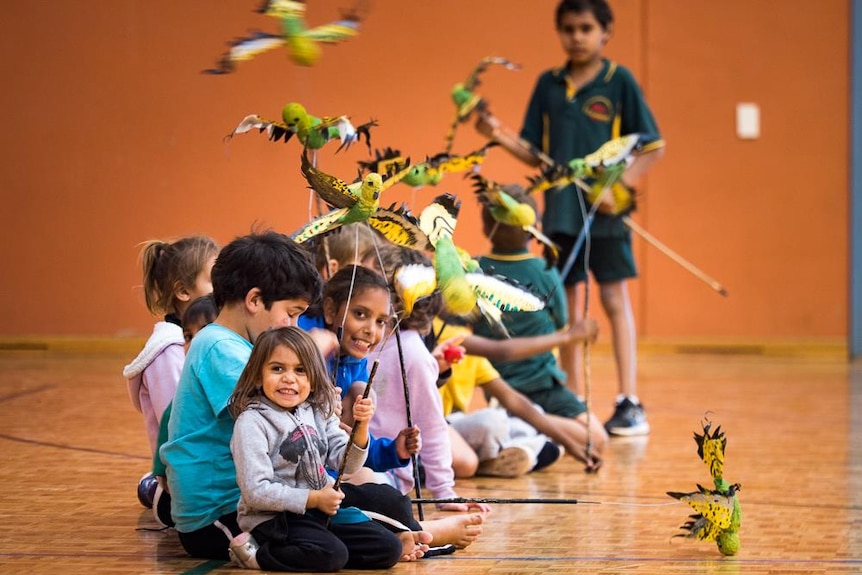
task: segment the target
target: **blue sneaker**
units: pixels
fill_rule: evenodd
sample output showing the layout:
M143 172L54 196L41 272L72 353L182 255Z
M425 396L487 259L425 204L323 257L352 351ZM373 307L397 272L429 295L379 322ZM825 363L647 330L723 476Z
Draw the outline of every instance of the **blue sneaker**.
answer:
M604 426L609 435L616 436L635 436L648 435L650 430L643 407L641 403L636 403L626 396L623 399L617 402L614 413Z
M157 478L150 473L146 473L140 480L137 489L137 494L139 502L145 507L150 509L153 507L153 503L158 483Z

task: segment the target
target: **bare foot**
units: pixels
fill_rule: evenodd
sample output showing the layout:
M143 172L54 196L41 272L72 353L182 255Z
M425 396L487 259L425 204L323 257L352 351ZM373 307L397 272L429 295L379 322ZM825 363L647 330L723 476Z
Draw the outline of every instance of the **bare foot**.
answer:
M470 545L481 535L483 528L484 516L480 514L471 514L469 515L459 515L421 522L422 528L433 536L431 544L435 546L441 546L453 543L457 548L464 548Z
M433 537L431 533L424 531L415 531L413 532L402 532L398 534L403 546L403 553L400 561L405 562L415 561L422 558L428 549Z

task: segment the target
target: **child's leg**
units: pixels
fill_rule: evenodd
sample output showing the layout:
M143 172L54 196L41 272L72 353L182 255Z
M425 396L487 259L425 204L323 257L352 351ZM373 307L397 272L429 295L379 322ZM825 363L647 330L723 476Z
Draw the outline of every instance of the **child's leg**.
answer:
M636 396L636 334L635 323L626 283L624 280L600 284L601 302L610 322L612 333L612 342L617 369L618 389L620 394L627 396Z
M324 520L307 514L303 515L281 513L275 518L257 526L252 533L259 546L255 559L263 571L316 571L333 572L344 568L349 559L348 549L338 536L327 528Z
M619 393L614 412L610 419L605 423L605 427L610 434L618 436L648 435L650 428L643 407L637 396L636 377L636 333L634 320L625 280L600 284L601 301L610 321L612 332L613 347L617 366L618 385Z
M576 342L560 347L559 362L561 367L566 374L567 380L566 385L577 397L583 397L583 343ZM569 321L570 325L574 324L582 320L584 315L584 285L582 281L574 285L566 285L566 295Z
M450 415L451 426L475 453L479 461L484 461L496 458L502 446L509 442L510 437L509 430L508 415L505 410L498 408L486 408L467 414L454 414Z
M448 429L452 453L452 466L456 478L466 478L474 476L479 465L479 461L476 453L455 428L449 424Z
M382 525L374 521L367 521L362 523L350 524L331 524L330 529L346 547L348 551L348 559L345 567L349 569L387 569L395 565L404 554L404 545L398 536ZM318 571L323 570L314 568Z
M214 523L192 532L177 532L181 545L190 556L204 559L229 560L228 547L233 537L239 535L244 531L238 526L237 512L235 511L218 518Z

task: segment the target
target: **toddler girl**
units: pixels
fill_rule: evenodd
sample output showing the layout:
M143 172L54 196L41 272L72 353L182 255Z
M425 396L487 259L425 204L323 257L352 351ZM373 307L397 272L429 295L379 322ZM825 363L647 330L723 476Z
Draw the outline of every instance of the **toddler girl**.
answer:
M287 327L264 332L256 342L249 360L228 403L229 411L236 419L231 445L241 495L238 507L238 523L245 533L232 540L231 556L240 566L267 570L333 572L346 567L356 569L386 569L398 562L404 550L399 537L354 508L339 509L345 493L335 490L325 467L339 469L346 455L345 472L355 471L363 465L369 440L368 423L374 411L373 401L359 397L353 404L354 433L352 445L335 412L338 399L319 351L310 336L299 328Z

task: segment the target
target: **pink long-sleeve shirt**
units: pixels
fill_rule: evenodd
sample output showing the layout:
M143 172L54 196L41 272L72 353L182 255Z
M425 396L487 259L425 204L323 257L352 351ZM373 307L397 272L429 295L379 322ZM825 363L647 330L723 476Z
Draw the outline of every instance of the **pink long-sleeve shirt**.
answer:
M439 373L438 363L426 348L419 333L414 330L404 330L401 335L413 423L420 428L422 440L422 448L419 454L426 473L425 485L434 498L449 498L458 496L454 490L454 475L448 431L448 424L443 414L442 403L436 385ZM374 351L369 357L369 363L376 358L380 361L373 383L377 399L376 411L369 425L370 432L378 437L394 437L407 426L406 405L396 337L392 335L380 350L379 357ZM392 470L402 493L408 494L414 487L412 463L405 467Z
M166 407L173 400L185 359L183 330L178 325L163 321L155 324L153 332L141 352L123 371L123 375L128 381L128 390L130 399L135 408L142 413L152 453L156 450L160 421Z

